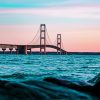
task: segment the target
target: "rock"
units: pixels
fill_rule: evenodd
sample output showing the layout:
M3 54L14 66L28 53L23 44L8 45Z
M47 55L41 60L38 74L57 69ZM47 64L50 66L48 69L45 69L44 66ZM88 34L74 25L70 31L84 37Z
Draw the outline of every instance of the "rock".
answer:
M69 79L63 80L65 79L59 79L50 77L46 78L42 81L32 80L18 82L12 81L0 80L0 100L99 100L100 96L100 86L99 75L95 77L91 83L87 82L70 80ZM92 82L96 82L95 84L91 84Z
M97 75L92 79L87 82L89 82L93 84L94 84L100 81L100 73Z
M99 97L100 97L100 81L98 81L93 87L92 92L93 94Z
M8 98L5 100L16 100L14 99L21 100L36 100L34 99L41 100L49 100L49 98L43 93L41 93L41 90L43 90L34 86L30 86L22 83L8 82L5 83L5 81L0 82L3 84L1 86L3 87L0 87L0 98L1 96L0 100L2 100L3 97L4 98ZM4 100L6 99L3 99Z
M69 89L69 88L56 85L48 82L42 81L31 81L33 80L22 82L14 82L1 80L0 83L0 100L63 100L61 99L65 100L64 99L70 100L74 98L80 99L91 100L91 96L88 95L84 93L76 91L76 90Z
M42 92L49 96L50 100L54 99L55 100L63 100L61 99L65 100L63 99L67 100L65 99L70 100L74 98L81 99L86 99L90 100L91 97L84 93L79 92L75 90L70 89L66 87L63 87L59 85L58 87L58 85L47 82L41 81L27 81L23 83L26 83L24 84L34 85L38 87L43 89Z
M47 77L49 78L45 78L44 81L48 82L62 86L70 88L76 90L81 91L90 92L92 88L92 85L91 84L79 81L77 83L75 80L75 82L68 80L60 80L55 78Z

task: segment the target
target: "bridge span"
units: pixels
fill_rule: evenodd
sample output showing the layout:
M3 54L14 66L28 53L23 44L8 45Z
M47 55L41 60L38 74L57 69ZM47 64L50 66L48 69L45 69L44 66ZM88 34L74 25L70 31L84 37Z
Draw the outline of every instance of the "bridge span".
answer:
M7 48L9 49L10 53L12 53L12 52L15 48L16 53L19 54L28 54L28 52L29 50L31 54L32 53L32 49L35 48L39 48L40 49L39 53L42 54L46 54L47 53L46 48L52 48L58 51L55 53L60 54L66 54L66 49L65 51L62 47L62 43L61 34L57 34L57 36L56 45L52 44L47 44L46 31L46 25L45 24L41 24L40 27L40 35L39 39L40 43L36 45L37 44L32 44L30 43L26 45L22 45L12 44L0 44L0 48L2 49L3 53L5 53Z
M44 48L44 47L48 48L52 48L61 52L56 52L59 54L66 54L66 51L54 45L44 45L46 46L42 45L18 45L4 44L0 44L0 47L2 50L4 54L8 48L11 54L12 52L15 48L16 53L19 54L27 54L29 49L31 55L32 51L32 49L36 48L40 48L40 47ZM44 54L45 54L47 53L41 52L39 53Z

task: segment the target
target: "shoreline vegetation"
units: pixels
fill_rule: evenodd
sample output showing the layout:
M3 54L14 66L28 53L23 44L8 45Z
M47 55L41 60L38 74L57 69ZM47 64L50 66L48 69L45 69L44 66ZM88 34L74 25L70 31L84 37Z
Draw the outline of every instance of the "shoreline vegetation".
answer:
M99 100L100 96L100 74L99 74L92 79L87 82L77 80L73 80L65 79L67 80L61 79L59 79L51 77L44 78L44 79L40 81L41 80L30 80L18 82L16 81L1 80L0 81L0 100L74 100Z

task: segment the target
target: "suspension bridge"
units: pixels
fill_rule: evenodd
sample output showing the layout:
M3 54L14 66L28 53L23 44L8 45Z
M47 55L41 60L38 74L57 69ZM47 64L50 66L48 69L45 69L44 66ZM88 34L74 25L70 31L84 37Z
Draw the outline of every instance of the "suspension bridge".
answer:
M57 34L56 43L57 44L52 44L52 43L49 37L46 26L45 24L41 24L37 33L33 40L26 45L22 45L12 44L0 44L0 48L1 48L3 53L5 54L7 51L7 47L12 55L13 48L14 50L15 48L16 53L19 54L28 54L29 51L31 55L32 51L32 49L37 48L39 48L39 53L41 54L45 54L49 51L46 50L46 48L50 48L55 49L57 54L66 54L66 50L64 50L62 41L61 34ZM38 42L39 40L39 44Z

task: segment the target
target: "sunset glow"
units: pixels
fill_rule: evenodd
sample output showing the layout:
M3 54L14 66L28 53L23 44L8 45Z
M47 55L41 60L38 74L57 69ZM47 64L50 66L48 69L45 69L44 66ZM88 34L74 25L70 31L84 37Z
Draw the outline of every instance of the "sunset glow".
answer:
M64 48L68 51L75 51L96 52L100 52L100 5L100 0L53 0L30 0L32 1L26 0L1 0L0 3L0 44L5 43L23 44L27 44L28 43L33 39L39 28L39 25L42 23L47 25L47 28L51 41L55 41L56 37L56 34L61 33L62 35L63 42Z

